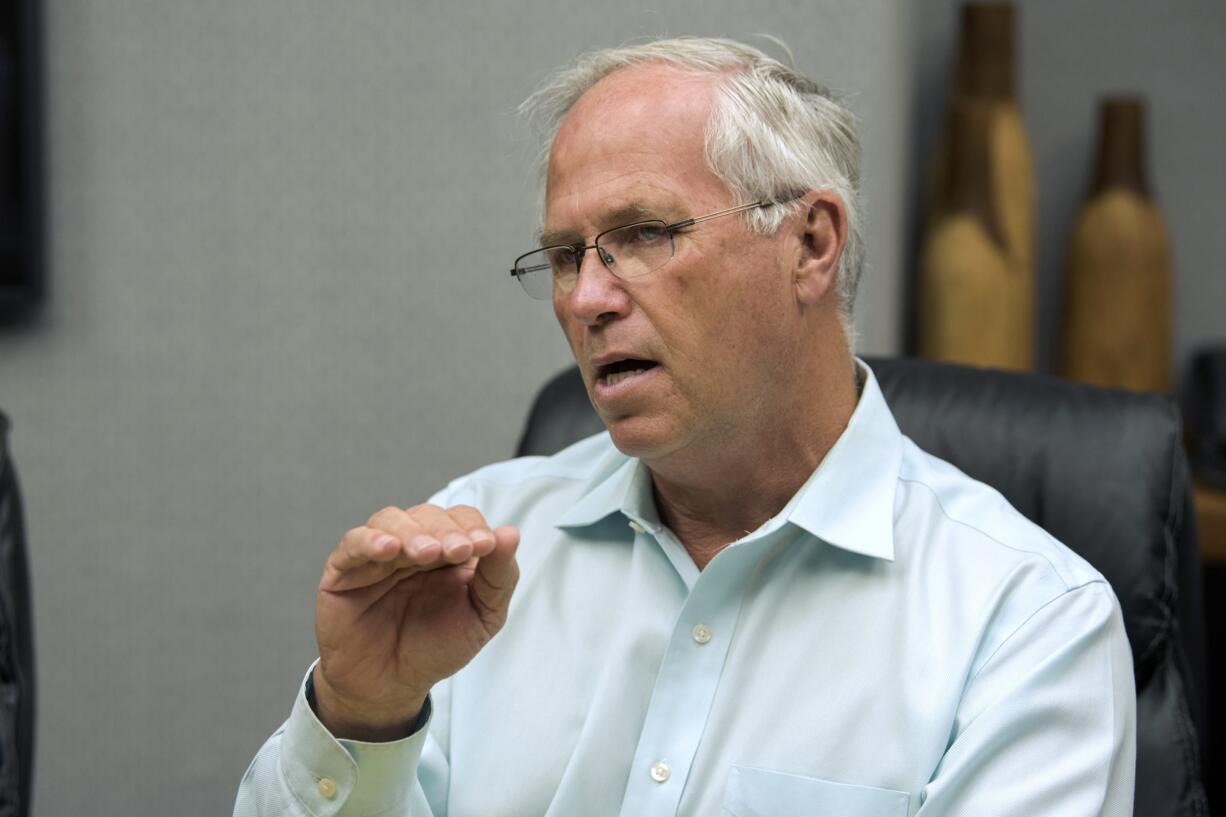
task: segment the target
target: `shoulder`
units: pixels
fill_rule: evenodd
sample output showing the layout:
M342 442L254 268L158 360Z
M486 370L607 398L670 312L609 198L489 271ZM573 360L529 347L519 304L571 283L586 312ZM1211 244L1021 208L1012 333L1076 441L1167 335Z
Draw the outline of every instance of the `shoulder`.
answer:
M904 438L896 508L896 532L902 533L908 547L938 550L938 555L959 561L973 559L977 563L995 564L1007 569L1024 563L1032 565L1068 591L1089 583L1105 581L1099 572L1081 557L1019 512L994 488L969 476L953 465L922 450L909 439ZM897 524L900 517L912 523L922 521L918 527ZM906 537L907 530L925 532L922 537Z
M970 626L979 644L978 663L1042 611L1075 610L1090 599L1098 613L1091 622L1081 613L1061 612L1055 620L1067 636L1120 618L1118 599L1101 573L1060 541L1021 514L995 489L966 475L953 465L919 449L912 441L905 439L895 504L896 555L905 575L934 600L934 623L944 627Z
M895 505L896 555L905 576L931 600L930 622L938 628L968 627L977 645L971 669L975 671L1004 643L1036 622L1044 622L1054 638L1073 639L1089 631L1111 632L1111 637L1123 639L1120 606L1112 588L1098 570L1064 544L1016 510L997 490L968 476L953 465L922 450L905 438Z

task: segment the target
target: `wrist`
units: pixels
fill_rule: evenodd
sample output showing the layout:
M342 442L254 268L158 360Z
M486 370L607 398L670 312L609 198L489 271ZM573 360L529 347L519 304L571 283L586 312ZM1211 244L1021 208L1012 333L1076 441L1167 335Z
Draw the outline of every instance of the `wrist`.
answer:
M424 716L428 714L428 692L404 696L396 705L388 707L350 701L331 686L317 665L308 682L306 693L308 703L324 727L336 738L368 742L390 742L408 737L424 726Z

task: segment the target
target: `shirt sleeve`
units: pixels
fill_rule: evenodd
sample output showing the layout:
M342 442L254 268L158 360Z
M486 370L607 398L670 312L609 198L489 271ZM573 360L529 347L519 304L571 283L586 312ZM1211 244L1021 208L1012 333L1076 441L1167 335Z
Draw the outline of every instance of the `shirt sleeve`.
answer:
M335 739L318 719L305 696L314 664L299 691L288 720L262 746L241 781L233 813L234 817L355 817L445 817L447 759L432 735L431 724L434 720L435 692L428 697L417 729L412 735L397 741L378 743Z
M306 675L288 720L266 741L246 771L238 791L233 817L399 817L446 817L446 798L450 768L446 752L449 703L449 680L435 686L426 701L420 728L407 738L385 744L335 739L317 718L305 696L314 668L314 662ZM465 499L466 478L460 477L426 501L446 508Z
M1003 640L970 679L958 709L952 741L928 785L923 789L917 817L996 814L1003 815L1061 814L1070 817L1132 813L1135 773L1135 692L1131 653L1116 598L1104 581L1095 581L1067 591L1044 605Z

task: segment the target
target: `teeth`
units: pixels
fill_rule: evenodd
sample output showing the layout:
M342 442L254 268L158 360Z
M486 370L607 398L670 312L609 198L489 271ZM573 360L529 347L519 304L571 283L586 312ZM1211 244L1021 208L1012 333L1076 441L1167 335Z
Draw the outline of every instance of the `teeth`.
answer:
M642 373L645 369L639 368L641 369L628 370L609 374L606 378L607 384L611 386L616 384L632 376Z

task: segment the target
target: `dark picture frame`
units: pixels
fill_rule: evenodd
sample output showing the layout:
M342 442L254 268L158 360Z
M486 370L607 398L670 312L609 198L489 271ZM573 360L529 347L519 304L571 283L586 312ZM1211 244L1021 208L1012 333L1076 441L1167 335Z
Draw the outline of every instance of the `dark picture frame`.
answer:
M42 252L42 170L41 30L38 0L11 0L0 4L0 317L9 317L28 310L42 300L45 288Z

